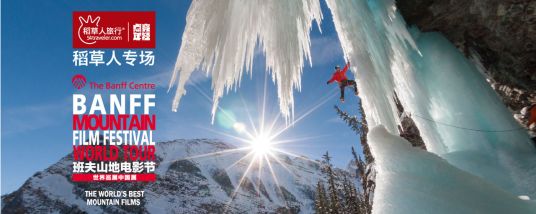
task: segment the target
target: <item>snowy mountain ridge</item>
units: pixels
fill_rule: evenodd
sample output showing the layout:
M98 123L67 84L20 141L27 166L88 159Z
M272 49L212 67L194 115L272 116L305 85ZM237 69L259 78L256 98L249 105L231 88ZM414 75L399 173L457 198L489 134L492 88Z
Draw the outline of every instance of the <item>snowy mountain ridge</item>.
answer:
M317 181L323 177L318 163L301 158L279 155L281 162L272 161L271 165L277 177L277 181L270 175L268 167L259 168L254 164L234 196L235 189L250 163L250 158L241 159L248 151L229 152L223 154L202 156L205 154L235 149L235 147L217 140L201 139L193 140L179 140L157 143L157 181L153 183L72 183L70 177L72 166L72 155L70 154L60 160L55 164L31 177L16 191L10 194L2 196L2 213L9 213L131 213L221 213L227 211L233 213L312 213L314 208L314 192ZM88 206L84 197L84 190L145 190L145 197L139 206Z

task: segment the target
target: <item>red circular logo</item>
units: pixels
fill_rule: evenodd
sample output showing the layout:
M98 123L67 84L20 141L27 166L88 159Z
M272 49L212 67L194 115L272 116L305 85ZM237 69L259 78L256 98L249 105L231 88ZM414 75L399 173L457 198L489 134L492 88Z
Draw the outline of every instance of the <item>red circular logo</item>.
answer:
M73 85L76 89L80 89L84 87L86 83L86 79L85 76L84 76L80 74L77 74L72 77L72 83Z

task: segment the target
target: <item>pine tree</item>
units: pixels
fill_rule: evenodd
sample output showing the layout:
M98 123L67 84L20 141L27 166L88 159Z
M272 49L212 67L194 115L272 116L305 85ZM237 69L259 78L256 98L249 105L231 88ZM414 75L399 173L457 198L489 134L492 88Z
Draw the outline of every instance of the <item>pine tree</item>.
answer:
M372 164L374 161L374 159L371 153L370 148L368 144L368 141L367 136L369 131L368 127L368 123L366 119L366 115L361 101L360 100L359 106L359 110L361 117L359 133L360 138L360 142L362 146L363 151L367 151L364 153L367 165L368 164Z
M346 175L343 175L342 190L342 197L341 202L342 202L341 206L343 213L351 213L351 207L354 203L350 201L351 193L350 194L350 189L348 184L348 180Z
M325 214L329 213L328 210L329 201L327 201L327 198L323 182L321 181L319 181L317 185L315 203L315 209L317 214Z
M361 213L371 213L372 209L372 203L373 201L372 194L375 188L375 183L369 177L369 170L367 170L367 164L359 157L355 151L354 147L352 147L352 153L357 170L357 176L361 184L360 201Z
M329 211L328 213L332 214L336 214L341 213L341 207L339 202L339 198L336 186L334 171L333 173L331 162L330 164L331 158L328 152L327 151L323 157L325 165L325 172L327 176L328 180L328 184L329 202L330 200L329 207Z
M367 213L363 211L366 210L362 207L364 207L362 192L361 191L357 191L356 187L352 184L351 189L350 188L352 195L352 201L354 201L353 209L354 209L352 213L359 213L357 214L365 213Z
M346 175L344 175L343 178L343 184L344 208L344 213L353 213L353 214L357 213L361 213L360 210L358 201L356 193L358 193L357 192L353 183L349 180L348 179Z
M360 120L355 116L351 116L347 113L343 111L337 106L334 106L338 115L342 120L346 122L349 127L360 137L360 142L365 160L362 160L355 151L354 147L352 147L352 153L357 170L357 175L361 188L355 189L355 185L351 184L355 191L355 197L349 200L354 200L358 211L351 213L361 213L370 214L372 210L373 194L375 187L374 177L370 175L373 170L374 159L370 150L367 137L368 131L368 125L361 101L359 104Z
M365 114L361 102L359 106L361 117L360 121L356 116L351 116L347 113L341 110L338 106L334 106L338 115L356 134L360 136L360 141L365 159L368 164L374 163L374 159L371 153L367 138L368 131L368 126Z

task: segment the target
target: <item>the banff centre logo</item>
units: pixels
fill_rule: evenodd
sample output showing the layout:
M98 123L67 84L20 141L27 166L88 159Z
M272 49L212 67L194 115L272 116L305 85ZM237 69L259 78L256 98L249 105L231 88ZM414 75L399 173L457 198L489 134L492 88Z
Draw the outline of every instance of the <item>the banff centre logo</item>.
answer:
M155 12L73 12L73 48L155 48Z
M75 88L79 90L85 86L87 81L85 77L86 76L84 76L80 74L77 74L72 77L72 83Z

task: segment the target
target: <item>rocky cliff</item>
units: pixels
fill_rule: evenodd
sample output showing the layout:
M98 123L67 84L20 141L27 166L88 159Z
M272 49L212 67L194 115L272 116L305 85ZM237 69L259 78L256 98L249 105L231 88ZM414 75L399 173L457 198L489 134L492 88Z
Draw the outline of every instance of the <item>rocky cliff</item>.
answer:
M442 33L462 51L469 57L478 56L493 87L503 98L506 105L513 111L518 111L536 101L536 1L524 0L397 0L397 7L409 25L415 25L423 31L437 31Z

